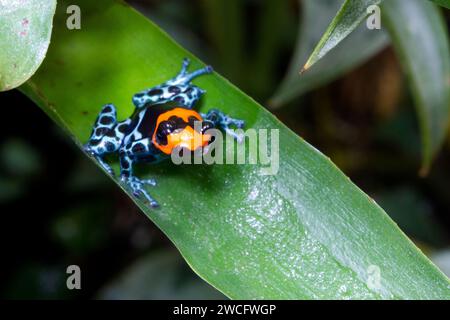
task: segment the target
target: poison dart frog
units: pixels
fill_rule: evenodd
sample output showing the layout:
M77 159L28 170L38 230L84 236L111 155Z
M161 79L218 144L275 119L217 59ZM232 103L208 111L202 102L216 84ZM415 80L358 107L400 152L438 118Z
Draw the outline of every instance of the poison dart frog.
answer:
M104 161L105 154L118 153L120 162L120 179L131 190L133 195L138 198L143 195L152 207L157 207L159 203L145 190L144 185L156 186L155 179L140 179L133 174L133 165L140 162L155 163L167 159L175 148L184 148L193 152L211 143L211 136L204 133L209 129L214 128L221 129L239 140L239 136L230 127L244 128L244 121L232 118L214 108L205 114L199 113L193 109L205 91L190 82L198 76L213 73L212 67L208 66L190 73L186 70L189 65L189 59L184 59L181 70L175 77L158 86L147 89L135 94L132 99L135 109L131 117L123 121L117 121L116 107L112 104L104 105L95 121L89 141L84 145L84 149L89 155L93 156L108 173L114 175L112 168ZM200 121L200 126L194 126L194 121Z

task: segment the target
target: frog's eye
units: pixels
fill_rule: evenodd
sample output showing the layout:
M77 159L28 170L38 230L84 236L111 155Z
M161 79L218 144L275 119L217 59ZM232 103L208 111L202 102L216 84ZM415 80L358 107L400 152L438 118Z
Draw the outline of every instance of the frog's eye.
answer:
M167 135L173 132L175 128L175 123L172 121L163 121L159 126L157 132L156 137L159 143L166 144L167 144Z
M175 124L174 122L170 120L171 121L164 121L160 126L160 130L167 133L167 134L171 133L174 129L175 128Z

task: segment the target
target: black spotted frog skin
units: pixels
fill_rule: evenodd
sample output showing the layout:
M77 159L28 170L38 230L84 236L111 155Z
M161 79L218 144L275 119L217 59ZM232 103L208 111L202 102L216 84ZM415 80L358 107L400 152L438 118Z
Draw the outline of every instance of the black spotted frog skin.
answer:
M115 105L111 104L103 106L94 124L91 136L84 146L85 151L96 159L107 172L114 176L112 168L104 160L104 155L112 153L118 153L120 161L120 178L131 190L135 197L144 196L151 206L155 207L159 205L144 188L145 185L157 185L154 179L142 180L133 175L133 164L140 162L156 163L168 158L173 150L182 147L192 151L205 146L209 143L210 136L204 133L209 129L214 128L221 129L236 138L240 138L229 127L244 128L244 121L231 118L218 110L212 109L206 114L200 114L193 109L205 91L190 83L193 79L199 76L212 73L213 69L209 66L190 73L186 72L190 61L184 58L181 70L175 77L158 86L136 93L131 100L136 108L131 118L118 122ZM200 126L193 126L196 121L200 121Z

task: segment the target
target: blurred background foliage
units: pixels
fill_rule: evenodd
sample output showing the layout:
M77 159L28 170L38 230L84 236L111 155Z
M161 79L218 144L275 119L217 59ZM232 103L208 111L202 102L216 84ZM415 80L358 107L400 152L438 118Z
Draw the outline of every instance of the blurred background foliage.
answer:
M277 107L273 113L293 130L327 155L361 188L378 202L425 253L446 273L450 275L450 187L450 143L448 139L427 177L419 178L421 144L413 101L397 58L386 35L381 30L368 36L366 30L357 31L309 74L301 86L292 82L318 37L336 12L303 6L299 0L134 0L129 3L150 18L182 45L206 62L248 94L267 107ZM215 299L224 297L196 276L165 237L112 182L81 153L43 112L18 91L3 92L0 100L6 119L0 129L0 203L3 220L0 231L2 259L0 278L0 294L2 298L158 298ZM78 264L82 271L82 290L66 290L66 266ZM313 23L318 26L317 35L311 35L304 27ZM450 25L450 11L445 10L447 25ZM299 37L308 33L311 38Z

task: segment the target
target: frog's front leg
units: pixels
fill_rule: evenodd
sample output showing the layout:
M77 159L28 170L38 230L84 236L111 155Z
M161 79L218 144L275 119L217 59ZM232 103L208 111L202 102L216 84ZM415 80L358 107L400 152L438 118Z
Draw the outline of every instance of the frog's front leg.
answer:
M103 107L94 123L91 135L88 142L83 146L85 151L90 155L94 157L98 162L109 174L113 175L114 173L111 167L105 162L103 158L106 154L115 152L119 149L123 134L117 129L127 124L119 124L118 126L116 115L116 110L113 104L108 104Z
M245 125L245 120L235 119L230 117L224 113L219 110L215 109L211 109L205 114L201 114L202 118L209 121L213 123L214 127L220 129L224 130L227 134L235 138L238 142L242 142L243 136L236 133L231 127L232 125L237 129L243 129Z
M120 164L121 174L121 181L126 184L131 191L134 196L138 198L142 195L144 196L152 207L158 207L157 201L145 190L145 186L148 185L155 186L157 182L153 179L140 179L133 175L133 166L136 158L131 151L133 146L134 145L130 144L122 148L119 153Z

